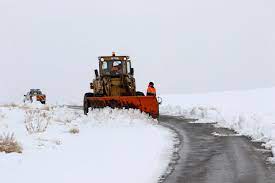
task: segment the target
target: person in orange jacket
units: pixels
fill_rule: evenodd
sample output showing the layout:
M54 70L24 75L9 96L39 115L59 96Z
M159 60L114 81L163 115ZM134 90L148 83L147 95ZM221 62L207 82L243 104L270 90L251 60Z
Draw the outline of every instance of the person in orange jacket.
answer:
M147 96L156 96L156 90L154 86L154 83L152 82L150 82L147 89Z

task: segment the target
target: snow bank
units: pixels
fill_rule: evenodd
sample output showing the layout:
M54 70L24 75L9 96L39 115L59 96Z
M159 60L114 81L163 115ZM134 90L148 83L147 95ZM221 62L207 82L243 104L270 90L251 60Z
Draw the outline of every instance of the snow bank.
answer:
M184 116L199 119L199 123L205 122L208 123L217 123L216 126L228 128L236 131L237 133L251 137L253 140L265 142L265 147L272 150L274 156L275 154L275 88L268 88L266 89L259 89L247 91L237 91L203 94L181 95L168 95L162 96L163 100L163 104L159 111L162 114L178 116ZM274 162L274 157L269 159Z
M0 134L7 133L14 133L16 139L21 145L23 149L23 154L12 153L10 154L0 153L0 163L1 181L10 183L25 182L57 183L64 182L68 183L83 182L93 182L146 183L158 182L159 177L165 173L173 153L173 142L175 134L170 130L158 125L157 121L153 120L146 115L134 110L113 110L108 108L103 110L94 110L87 116L82 115L82 111L70 109L65 107L60 107L33 105L23 105L15 106L10 106L0 107Z

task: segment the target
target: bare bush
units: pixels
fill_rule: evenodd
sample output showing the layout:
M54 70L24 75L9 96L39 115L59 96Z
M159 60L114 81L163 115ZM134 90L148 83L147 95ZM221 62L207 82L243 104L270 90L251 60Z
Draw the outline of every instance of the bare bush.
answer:
M71 128L69 131L71 134L77 134L81 131L76 127Z
M66 110L58 110L60 111L55 111L54 115L53 116L53 120L57 122L65 124L72 123L72 121L76 120L76 119L80 118L81 115L79 113L72 110L71 109L68 113L68 110L64 111Z
M0 107L11 108L19 107L18 106L18 105L14 103L9 103L11 104L4 104L0 105Z
M41 110L44 110L49 111L53 109L49 106L47 105L46 105L42 107Z
M34 110L28 110L30 111L26 111L25 121L24 121L26 129L27 130L29 134L38 133L40 133L45 132L49 124L51 118L46 111Z
M16 140L13 133L11 134L7 133L9 134L4 134L0 135L0 152L10 153L14 152L18 153L22 153L22 148L21 146Z

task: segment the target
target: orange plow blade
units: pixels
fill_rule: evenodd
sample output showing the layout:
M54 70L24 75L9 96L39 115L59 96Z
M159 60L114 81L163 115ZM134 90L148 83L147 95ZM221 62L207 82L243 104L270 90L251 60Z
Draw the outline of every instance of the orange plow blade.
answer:
M94 108L102 108L106 107L117 108L123 108L127 109L131 108L134 109L138 109L143 112L147 113L154 118L158 118L159 116L159 104L156 97L154 96L114 96L110 97L87 97L87 100L89 104L89 107Z

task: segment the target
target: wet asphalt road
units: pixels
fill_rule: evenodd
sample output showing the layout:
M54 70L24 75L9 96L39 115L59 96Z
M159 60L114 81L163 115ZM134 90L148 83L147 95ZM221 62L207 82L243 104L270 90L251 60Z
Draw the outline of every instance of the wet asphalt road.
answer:
M181 143L179 144L180 149L178 153L180 158L174 166L174 171L169 175L168 175L164 181L166 183L275 183L275 165L269 164L266 160L267 156L271 156L271 152L263 149L260 144L251 142L248 138L240 136L234 136L234 133L228 130L215 128L210 124L201 124L187 123L191 120L166 116L160 116L160 124L167 126L178 132ZM225 134L228 136L215 136L211 134L214 132L221 134Z

